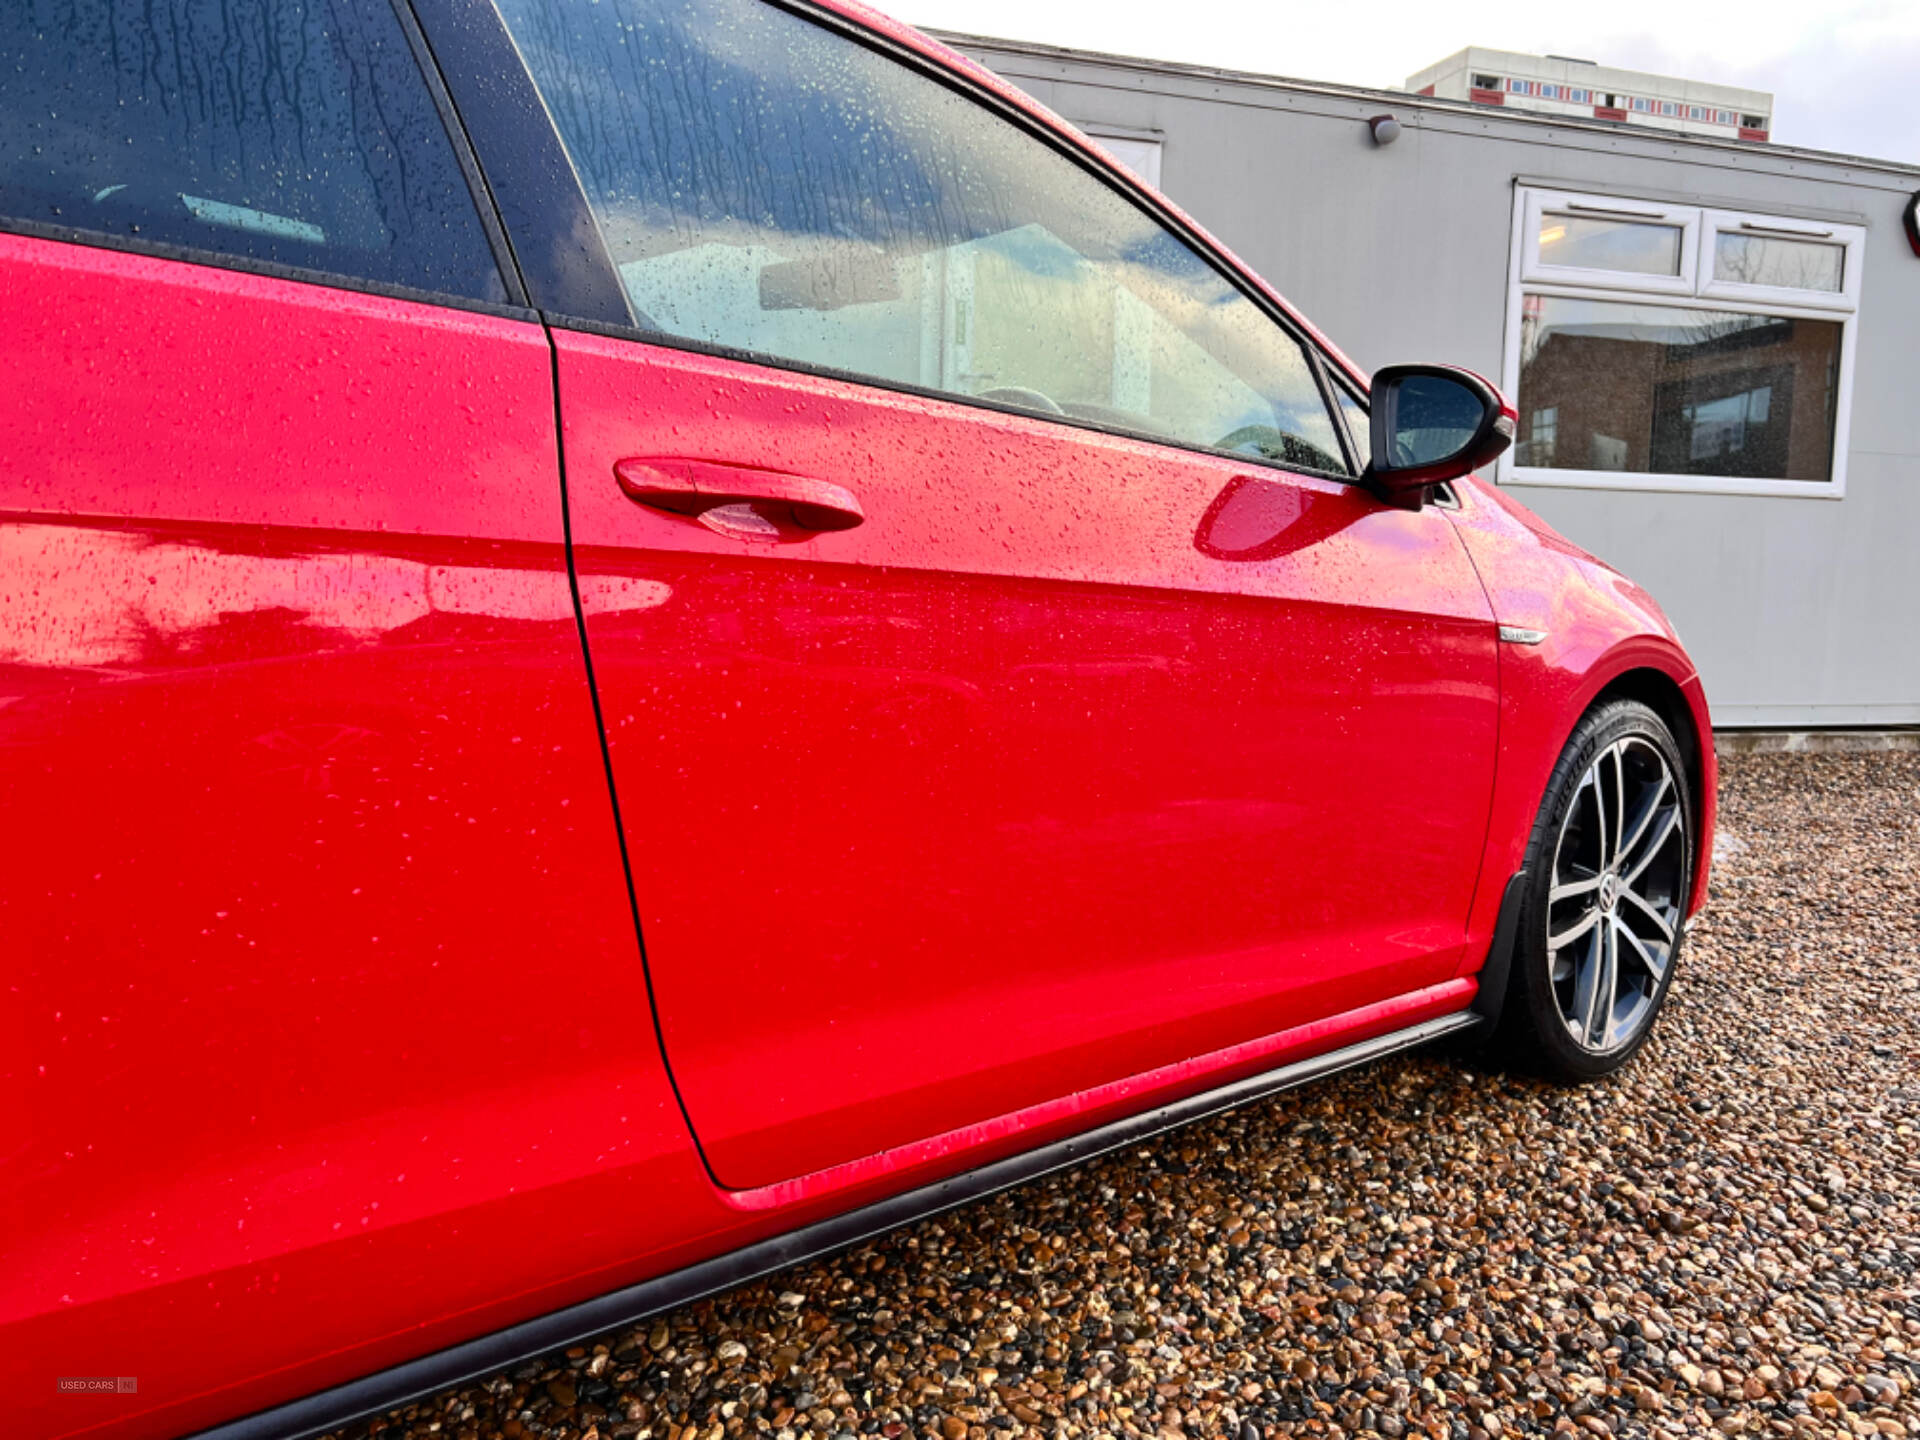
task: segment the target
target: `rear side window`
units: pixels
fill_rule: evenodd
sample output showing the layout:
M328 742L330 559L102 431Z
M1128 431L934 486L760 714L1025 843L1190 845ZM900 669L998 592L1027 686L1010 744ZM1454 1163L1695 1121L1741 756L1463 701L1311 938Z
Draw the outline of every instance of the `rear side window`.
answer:
M176 246L474 299L499 302L507 298L468 186L389 0L8 0L0 16L0 216L154 244Z
M1348 471L1333 422L1304 348L1191 247L1137 205L1056 150L959 92L842 36L758 0L500 0L500 9L557 124L642 327L695 342L1333 473Z

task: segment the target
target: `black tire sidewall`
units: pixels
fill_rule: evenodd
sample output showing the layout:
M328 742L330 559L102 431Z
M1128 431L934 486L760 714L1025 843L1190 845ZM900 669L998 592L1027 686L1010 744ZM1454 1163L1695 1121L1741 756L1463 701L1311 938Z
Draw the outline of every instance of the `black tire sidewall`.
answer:
M1517 1033L1513 1037L1545 1073L1562 1080L1584 1081L1602 1078L1622 1068L1644 1045L1660 1015L1675 978L1685 939L1685 920L1678 924L1670 961L1654 995L1645 1023L1629 1041L1601 1055L1583 1048L1567 1032L1552 991L1547 940L1548 898L1560 832L1582 779L1600 754L1622 738L1639 737L1656 746L1667 764L1679 791L1682 835L1682 874L1694 875L1695 814L1686 765L1669 727L1654 710L1635 700L1613 700L1596 707L1577 725L1550 777L1527 848L1525 887L1506 1014Z

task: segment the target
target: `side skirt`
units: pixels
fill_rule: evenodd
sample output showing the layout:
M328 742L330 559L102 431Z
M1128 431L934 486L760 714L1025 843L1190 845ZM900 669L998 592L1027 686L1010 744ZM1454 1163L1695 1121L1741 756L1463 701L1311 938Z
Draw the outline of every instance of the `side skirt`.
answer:
M1480 1018L1467 1009L1272 1070L981 1167L548 1314L304 1398L199 1432L195 1440L302 1440L438 1391L859 1243L896 1228L1262 1098L1477 1025Z

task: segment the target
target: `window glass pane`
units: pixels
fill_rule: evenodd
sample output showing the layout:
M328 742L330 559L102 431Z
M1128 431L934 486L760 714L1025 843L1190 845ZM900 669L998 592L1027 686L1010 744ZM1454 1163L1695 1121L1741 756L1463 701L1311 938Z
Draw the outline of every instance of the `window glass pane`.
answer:
M1088 130L1093 139L1136 177L1158 191L1161 184L1162 144L1157 140L1101 134L1096 130Z
M1675 277L1681 273L1682 226L1565 214L1548 213L1541 216L1539 239L1539 257L1541 264Z
M1842 290L1844 253L1843 246L1818 241L1724 232L1715 236L1715 280L1834 293Z
M1527 295L1523 301L1519 400L1521 431L1515 462L1561 469L1823 481L1830 479L1842 323L1618 301L1597 301Z
M1075 164L956 92L866 48L757 0L504 0L500 7L558 123L642 325L695 341L1125 428L1312 468L1345 471L1334 429L1302 348L1192 250Z
M1370 419L1369 411L1343 389L1335 385L1334 391L1343 421L1353 442L1354 452L1363 466L1369 463L1371 454Z
M309 0L305 3L232 3L228 0L12 0L0 9L0 213L19 219L245 257L496 302L506 297L467 186L389 0Z

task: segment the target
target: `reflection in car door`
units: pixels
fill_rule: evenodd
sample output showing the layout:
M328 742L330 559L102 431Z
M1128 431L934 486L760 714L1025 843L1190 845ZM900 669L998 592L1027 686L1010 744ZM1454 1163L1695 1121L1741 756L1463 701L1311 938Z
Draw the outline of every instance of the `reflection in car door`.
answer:
M1492 781L1496 684L1491 615L1461 545L1442 515L1385 507L1356 485L1307 349L1186 242L1068 157L968 98L852 40L755 0L618 0L596 7L509 0L501 5L579 172L636 317L625 330L556 332L562 432L582 601L667 1059L714 1174L726 1187L759 1188L882 1155L888 1165L964 1147L1094 1088L1141 1076L1134 1094L1188 1082L1208 1065L1260 1065L1266 1038L1436 984L1456 971Z
M79 0L0 13L0 226L0 268L0 817L0 1330L9 1435L56 1436L112 1423L145 1434L182 1434L581 1296L579 1276L673 1238L657 1196L701 1179L648 1027L630 1023L646 1004L567 576L549 348L540 324L510 298L431 95L388 0L311 7ZM221 104L196 105L157 55L218 83ZM106 1370L134 1379L115 1393L72 1393L56 1379ZM649 1214L621 1235L607 1216Z

